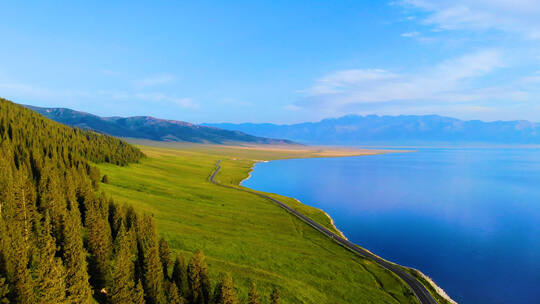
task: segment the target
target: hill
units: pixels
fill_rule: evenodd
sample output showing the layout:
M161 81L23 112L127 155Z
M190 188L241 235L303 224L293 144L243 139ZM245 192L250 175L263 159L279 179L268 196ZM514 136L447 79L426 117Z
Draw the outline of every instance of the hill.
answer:
M125 117L102 117L88 113L73 110L65 108L45 108L26 105L24 106L35 111L53 120L67 125L84 129L89 129L98 132L120 137L125 137L147 139L159 141L178 141L198 143L229 144L273 144L277 145L286 144L294 144L293 142L286 140L264 138L250 135L239 131L234 131L193 124L187 122L161 119L147 116Z
M465 121L457 119L435 115L412 116L383 116L371 115L365 116L349 115L338 118L325 119L321 121L286 125L245 123L241 124L221 123L204 125L245 132L259 136L275 138L285 138L299 142L310 144L330 144L351 145L374 144L394 145L413 144L472 144L540 144L540 124L526 121L507 121L485 122L477 120Z
M139 213L131 206L117 204L99 189L109 181L108 176L102 176L96 164L118 167L139 162L145 156L140 150L116 138L59 124L21 106L0 98L0 303L116 304L131 303L144 304L183 303L190 304L209 303L211 298L216 303L228 303L236 297L230 277L224 276L214 285L210 280L205 257L201 251L194 250L188 264L182 255L177 255L173 265L173 256L165 239L159 239L153 216Z

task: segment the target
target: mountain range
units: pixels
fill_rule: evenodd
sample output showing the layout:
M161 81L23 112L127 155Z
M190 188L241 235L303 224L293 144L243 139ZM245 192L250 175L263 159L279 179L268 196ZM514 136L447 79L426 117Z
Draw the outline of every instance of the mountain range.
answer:
M73 110L65 108L47 108L24 105L28 108L45 116L50 119L64 124L83 129L87 129L102 133L120 137L139 138L160 141L177 141L199 143L226 144L296 144L291 141L286 140L265 138L247 134L240 131L219 129L215 127L203 126L186 122L180 121L160 119L148 116L122 117L102 117L88 113Z
M527 121L504 121L486 122L478 120L465 121L453 118L435 115L411 115L387 116L369 115L365 116L355 115L348 115L338 118L331 118L315 122L281 125L266 123L244 123L240 124L224 123L202 124L224 129L245 132L253 135L274 138L285 138L295 141L308 144L325 144L348 145L379 144L391 145L414 144L418 145L439 143L452 144L479 144L483 143L496 144L540 144L540 124Z
M410 115L388 116L369 115L365 116L355 115L324 119L318 122L309 122L294 124L250 123L216 123L194 124L182 121L168 120L146 116L124 117L104 117L65 108L46 108L31 106L25 106L55 121L72 126L120 137L140 138L161 141L178 141L200 143L227 144L293 144L297 143L312 144L355 145L420 145L443 144L540 144L540 124L527 121L502 121L486 122L478 120L464 120L436 115Z

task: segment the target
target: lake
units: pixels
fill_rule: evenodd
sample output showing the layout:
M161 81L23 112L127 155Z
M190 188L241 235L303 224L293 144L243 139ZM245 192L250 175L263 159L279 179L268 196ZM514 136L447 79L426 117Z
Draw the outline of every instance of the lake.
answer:
M280 160L257 164L251 177L243 182L243 186L296 198L304 203L324 210L332 216L337 227L352 241L391 261L418 269L429 276L457 302L469 304L484 303L540 303L540 149L424 149L411 153L394 153L382 155L336 158Z

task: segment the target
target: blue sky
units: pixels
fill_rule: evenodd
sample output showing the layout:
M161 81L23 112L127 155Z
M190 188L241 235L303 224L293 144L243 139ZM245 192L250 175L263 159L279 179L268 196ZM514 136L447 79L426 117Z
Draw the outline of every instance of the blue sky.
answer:
M316 120L348 114L439 114L465 119L499 120L524 119L540 122L540 2L531 0L474 0L337 1L94 1L88 4L69 2L20 1L0 2L0 38L0 96L22 103L43 106L62 106L106 116L152 115L157 117L195 122L265 122L288 123Z

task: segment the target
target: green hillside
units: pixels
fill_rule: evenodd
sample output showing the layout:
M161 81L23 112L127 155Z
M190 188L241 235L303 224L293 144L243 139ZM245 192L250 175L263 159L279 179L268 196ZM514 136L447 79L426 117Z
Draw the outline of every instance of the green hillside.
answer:
M158 238L154 218L147 214L142 216L129 206L117 204L100 191L100 181L107 182L94 163L107 163L111 169L138 162L145 156L140 150L116 138L68 127L52 121L32 111L0 98L0 303L29 303L56 304L83 303L124 304L128 303L171 304L191 303L196 304L223 303L237 303L232 279L228 275L210 282L204 254L199 250L186 261L182 255L172 255L167 242Z
M281 292L283 303L417 303L416 299L403 282L390 272L369 261L352 254L272 203L255 195L217 186L207 181L218 160L222 160L222 169L216 179L223 183L236 184L247 176L255 160L283 158L329 156L318 151L246 149L212 146L185 145L178 149L171 145L159 147L139 146L148 157L127 168L103 164L98 166L109 178L109 184L103 185L103 189L118 201L133 205L135 209L155 216L160 233L169 243L172 251L189 256L199 248L205 252L210 269L210 275L213 280L221 273L230 273L237 285L241 302L246 301L251 282L256 282L259 290L266 294L276 286ZM301 204L292 199L281 199L330 228L330 221L322 211Z

